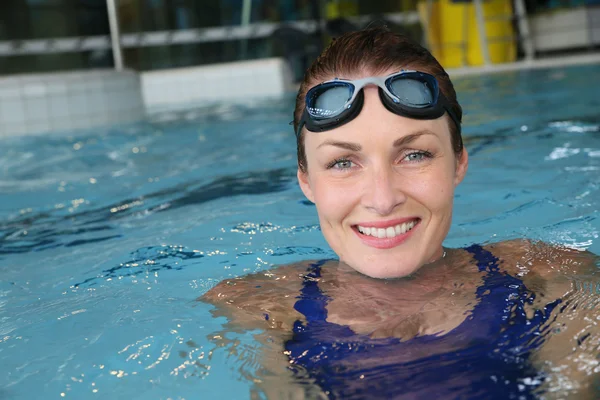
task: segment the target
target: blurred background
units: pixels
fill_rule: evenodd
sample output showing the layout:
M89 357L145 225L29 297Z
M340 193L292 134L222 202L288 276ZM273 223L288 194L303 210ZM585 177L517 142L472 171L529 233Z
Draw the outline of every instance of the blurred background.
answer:
M332 39L346 32L377 24L387 25L391 30L407 35L426 46L447 69L487 69L554 58L556 65L570 64L565 56L596 57L600 39L600 0L1 0L0 5L0 136L86 128L142 120L146 115L168 108L191 108L202 102L232 100L232 95L274 96L291 92L309 65ZM73 73L59 76L46 73Z
M127 68L142 71L283 56L293 63L296 75L332 37L349 30L360 28L375 20L382 21L395 30L404 32L438 52L445 45L455 52L472 44L467 42L477 40L477 28L468 21L475 20L477 11L472 1L458 0L423 1L413 0L115 0L123 50L123 63ZM8 74L113 67L114 61L110 46L110 26L107 0L1 0L0 5L0 74ZM600 43L599 18L584 9L600 4L599 0L491 0L481 2L485 16L492 44L515 49L491 49L492 61L507 62L535 54L541 56L554 51L587 51ZM447 67L478 64L476 60L462 60L463 55L457 54L445 63ZM537 42L533 49L527 49L526 40ZM424 27L432 24L437 26L428 32ZM545 26L542 19L555 18ZM529 29L522 23L521 18L527 19ZM556 21L562 14L564 21Z

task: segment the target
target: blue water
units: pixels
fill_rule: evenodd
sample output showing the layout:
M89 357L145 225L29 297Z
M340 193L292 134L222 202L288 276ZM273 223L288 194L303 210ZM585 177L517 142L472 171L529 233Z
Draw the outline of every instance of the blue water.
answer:
M168 398L249 399L260 358L260 347L253 337L256 332L223 332L224 318L212 318L209 306L194 301L220 280L299 260L334 257L320 233L314 207L304 199L295 181L295 141L289 122L294 99L292 94L282 99L234 105L214 105L179 114L164 115L141 124L82 133L6 139L0 142L0 398L20 399L43 398ZM464 138L470 153L470 170L457 192L454 221L446 246L461 246L524 236L581 248L600 254L600 102L594 82L600 82L599 65L456 79L456 87L465 112ZM214 338L220 336L230 341L230 346L218 347Z

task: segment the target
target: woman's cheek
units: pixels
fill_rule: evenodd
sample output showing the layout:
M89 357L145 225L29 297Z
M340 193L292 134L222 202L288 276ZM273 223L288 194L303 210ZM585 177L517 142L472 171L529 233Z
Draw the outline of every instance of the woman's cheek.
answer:
M315 195L315 199L321 219L328 220L330 223L339 222L351 211L354 197L356 197L356 191L346 185L340 185L339 182L333 182L330 180L321 180L316 187Z
M407 193L407 195L430 211L433 212L444 210L452 206L452 188L443 180L424 180L426 181L415 182L411 187L410 193Z
M322 210L327 212L327 214L335 214L337 209L342 204L342 200L345 196L333 185L324 183L320 186L318 191L317 202L320 203Z

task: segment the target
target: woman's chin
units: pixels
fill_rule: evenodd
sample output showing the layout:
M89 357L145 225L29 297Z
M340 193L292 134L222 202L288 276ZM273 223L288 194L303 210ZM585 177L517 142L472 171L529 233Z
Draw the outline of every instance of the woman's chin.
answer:
M367 264L363 263L352 263L346 262L350 267L363 274L372 278L381 279L387 279L402 278L412 274L422 266L416 263L404 263L400 264L397 262L389 263L373 261Z

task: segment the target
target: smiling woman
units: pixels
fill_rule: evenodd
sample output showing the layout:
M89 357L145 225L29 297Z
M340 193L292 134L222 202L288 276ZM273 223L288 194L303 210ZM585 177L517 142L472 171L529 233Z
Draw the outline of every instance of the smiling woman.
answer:
M365 88L365 102L362 113L352 122L329 132L305 136L308 171L299 171L299 181L304 194L316 204L323 234L332 248L344 262L368 276L379 278L395 278L408 275L423 265L441 258L443 254L442 243L450 227L454 188L462 179L467 169L467 155L465 150L458 159L452 150L448 125L444 117L433 120L417 120L392 114L383 107L377 96L377 88Z
M549 322L566 319L557 306L568 307L570 297L577 293L575 273L593 275L597 258L590 253L521 240L453 249L442 247L452 221L454 192L468 170L468 155L461 138L462 111L448 75L430 53L417 44L379 27L344 35L333 42L307 72L299 91L294 115L298 160L298 181L305 196L315 204L322 233L339 259L295 264L222 282L200 299L215 305L214 314L228 317L232 328L264 329L265 353L260 388L267 396L280 397L296 391L308 397L351 398L527 398L550 391L551 384L561 379L571 381L559 393L570 396L576 388L580 399L591 381L575 366L561 372L559 379L549 365L569 357L580 359L586 355L573 350L572 336L548 327ZM586 324L585 317L568 321L573 331ZM418 366L433 357L439 358L439 368Z

